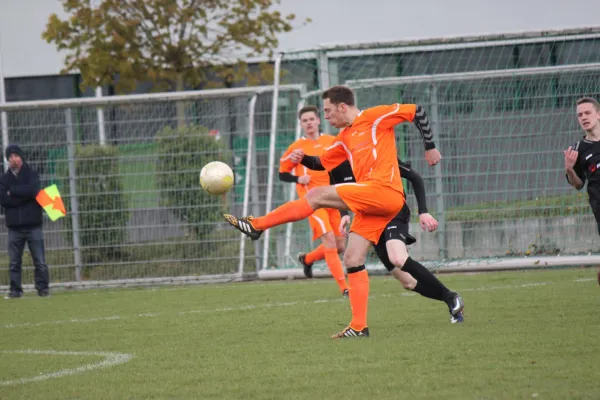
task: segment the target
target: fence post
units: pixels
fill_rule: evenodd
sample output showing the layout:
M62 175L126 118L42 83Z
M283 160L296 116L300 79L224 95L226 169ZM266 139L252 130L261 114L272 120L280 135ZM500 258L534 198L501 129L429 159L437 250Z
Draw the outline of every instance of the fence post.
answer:
M285 239L284 252L286 260L289 259L295 262L291 256L291 248L292 232L293 224L287 224L286 227ZM295 141L297 141L301 138L302 130L299 117L298 116L299 112L304 106L306 98L302 96L297 106L296 121ZM296 191L296 185L292 184L290 187L289 200L292 201L295 199Z
M98 134L99 144L103 147L106 143L105 129L104 118L104 113L102 107L97 107L97 112ZM89 6L93 12L97 10L99 6L97 0L89 0ZM97 86L95 90L95 97L99 98L103 97L102 88L101 86Z
M446 217L444 201L443 176L441 162L434 167L435 179L435 185L437 217L439 224L438 234L439 256L443 259L447 258L446 237ZM438 90L437 85L430 85L430 92L431 116L431 122L434 132L437 132L438 138L441 138L442 127L439 115Z
M105 147L106 143L105 123L104 116L104 111L102 107L98 107L97 110L98 131L99 135L99 144ZM95 92L97 98L103 97L102 91L102 87L97 87Z
M256 104L259 93L255 93L249 101L248 130L248 143L247 147L244 190L242 212L242 215L247 215L249 210L250 190L251 184L252 186L251 178L254 174L254 168L253 168L255 153L253 149L254 147L254 134L255 130L254 125ZM245 258L245 253L246 235L242 233L240 235L240 250L238 272L239 277L243 278L243 273ZM257 263L257 269L259 266Z
M251 149L252 151L252 156L250 181L251 189L250 201L252 205L252 215L261 215L260 209L259 178L257 160L256 130L255 125L256 107L256 103L254 103L253 108L252 125L253 137ZM261 259L260 257L263 241L254 241L255 268L257 273L260 271L261 265ZM256 93L256 101L258 101L259 93Z
M267 183L266 206L265 214L271 212L274 180L274 172L277 130L278 112L279 89L282 54L280 52L276 57L275 61L272 106L268 162L268 176ZM262 270L267 269L270 243L269 242L271 229L267 229L264 234L263 249Z
M318 80L319 88L322 90L327 90L331 85L330 77L331 79L329 60L326 50L319 50L317 53L317 60ZM324 113L321 108L320 116L321 118L321 131L324 132L330 131L333 132L335 131L329 123L324 117ZM338 82L337 73L335 77L335 82Z
M71 108L65 109L67 143L68 171L71 205L70 215L71 213L73 247L75 267L75 277L76 281L81 281L81 270L82 262L80 244L80 232L78 206L77 191L76 187L77 183L76 174L76 153L73 128L72 113Z
M8 130L7 115L6 111L0 111L0 125L2 141L2 155L4 168L5 172L8 168L8 160L4 156L7 145L8 147L9 141ZM5 78L4 75L3 66L2 51L0 48L0 105L6 104Z

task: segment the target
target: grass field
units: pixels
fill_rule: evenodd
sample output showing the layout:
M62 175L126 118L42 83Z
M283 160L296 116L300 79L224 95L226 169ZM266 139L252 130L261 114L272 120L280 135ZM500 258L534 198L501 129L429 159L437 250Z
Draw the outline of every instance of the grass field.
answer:
M349 304L339 296L332 280L242 283L222 285L54 293L50 298L39 298L29 294L22 299L0 302L0 399L288 399L598 399L600 395L600 294L595 269L581 269L440 276L448 286L460 292L466 301L464 325L451 325L444 305L401 290L399 283L387 277L372 278L369 318L371 338L332 341L328 337L349 322Z

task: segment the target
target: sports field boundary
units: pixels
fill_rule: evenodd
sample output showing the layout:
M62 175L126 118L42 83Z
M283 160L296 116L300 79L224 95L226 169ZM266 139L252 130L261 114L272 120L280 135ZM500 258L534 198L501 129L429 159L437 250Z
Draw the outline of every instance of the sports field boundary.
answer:
M282 269L269 269L256 272L245 273L241 276L237 274L205 275L193 276L165 277L107 280L60 282L54 282L50 284L51 290L80 290L106 288L118 288L162 286L174 286L221 283L243 282L261 280L277 280L306 279L302 268L284 268ZM576 268L600 266L600 255L582 256L523 257L519 258L465 260L445 262L422 262L427 268L438 274L453 273L470 273L544 269L555 268ZM367 264L367 269L371 275L383 275L387 272L381 263ZM315 269L313 273L314 278L331 278L331 273L326 269ZM34 284L24 284L23 288L24 292L35 292ZM8 292L9 285L1 285L0 291Z

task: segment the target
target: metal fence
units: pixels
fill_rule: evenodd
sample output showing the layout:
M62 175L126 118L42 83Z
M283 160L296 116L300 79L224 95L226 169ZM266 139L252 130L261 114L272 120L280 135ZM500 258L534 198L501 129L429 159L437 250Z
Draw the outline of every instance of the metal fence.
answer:
M276 103L295 103L305 90L303 85L284 85L277 87L265 87L50 101L10 103L0 106L7 122L3 130L3 148L9 143L18 143L23 149L28 163L40 173L42 186L56 183L68 208L68 216L55 222L44 220L48 263L51 267L53 282L118 280L143 281L168 281L175 277L197 277L189 279L236 279L249 272L256 272L261 250L259 241L248 246L242 236L224 225L221 215L223 211L264 213L266 207L269 175L268 163L275 155L269 139L275 133L282 137L295 135L296 119L285 112L273 113L273 98L276 91ZM234 170L236 179L233 189L224 197L209 196L199 187L199 173L204 164L217 159L227 162ZM7 230L2 226L0 233L0 282L7 284ZM32 281L32 262L24 256L25 283Z
M600 28L580 31L474 38L436 43L407 43L337 46L277 56L274 86L0 104L3 149L9 143L22 144L31 165L39 171L44 184L56 183L66 201L69 215L55 223L45 222L47 256L54 282L106 282L131 283L234 279L258 271L265 278L300 274L294 255L313 246L306 221L270 229L259 242L248 241L221 221L220 212L261 215L295 196L293 186L276 180L279 155L301 134L295 113L305 104L320 105L320 93L329 86L343 83L355 89L360 107L397 102L416 102L427 108L445 161L433 170L424 164L418 132L408 123L397 128L398 156L411 163L425 178L430 211L441 223L435 234L422 234L415 223L411 228L418 241L410 255L433 266L526 266L542 259L550 265L599 262L597 233L583 193L575 193L563 180L560 151L581 136L573 112L574 100L583 95L600 96ZM236 178L234 189L222 198L207 195L199 188L198 173L204 164L218 158L233 166ZM0 284L7 283L6 229L0 226ZM32 279L31 263L25 256L26 282ZM406 184L410 208L417 209L410 186ZM323 132L335 133L324 121Z
M583 95L600 95L600 62L588 64L351 80L342 83L354 89L361 107L400 102L421 104L428 110L438 144L444 156L443 163L432 169L423 160L422 142L415 128L408 123L397 127L397 145L400 156L422 174L426 182L430 212L440 221L436 234L423 234L415 222L411 229L419 242L411 248L411 255L435 267L500 267L508 264L521 267L539 265L540 258L553 265L565 265L598 263L600 257L591 255L599 251L596 227L588 207L586 193L575 193L565 180L562 164L562 150L580 138L574 111L575 100ZM277 242L270 244L272 261L263 259L263 278L302 275L301 270L287 271L267 271L271 263L291 267L294 263L294 254L312 247L306 224L301 223L278 228ZM298 106L308 103L316 104L320 90L307 93ZM417 210L410 186L406 184L411 208ZM377 265L377 260L371 256L370 262ZM294 197L293 192L289 193L285 199Z

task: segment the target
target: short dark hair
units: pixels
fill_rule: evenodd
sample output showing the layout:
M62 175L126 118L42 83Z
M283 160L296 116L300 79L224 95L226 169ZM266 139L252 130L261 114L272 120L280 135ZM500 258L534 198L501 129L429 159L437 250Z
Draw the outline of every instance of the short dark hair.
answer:
M302 115L308 112L314 112L317 117L319 116L319 110L316 106L310 105L306 106L304 106L298 113L298 117L299 119L303 116Z
M577 100L576 104L577 106L581 104L589 103L592 104L597 111L600 111L600 103L596 100L594 98L588 97L583 97L578 100Z
M353 91L349 88L345 86L333 86L324 92L322 96L323 99L329 99L331 103L337 105L343 103L349 106L355 106L355 99Z

